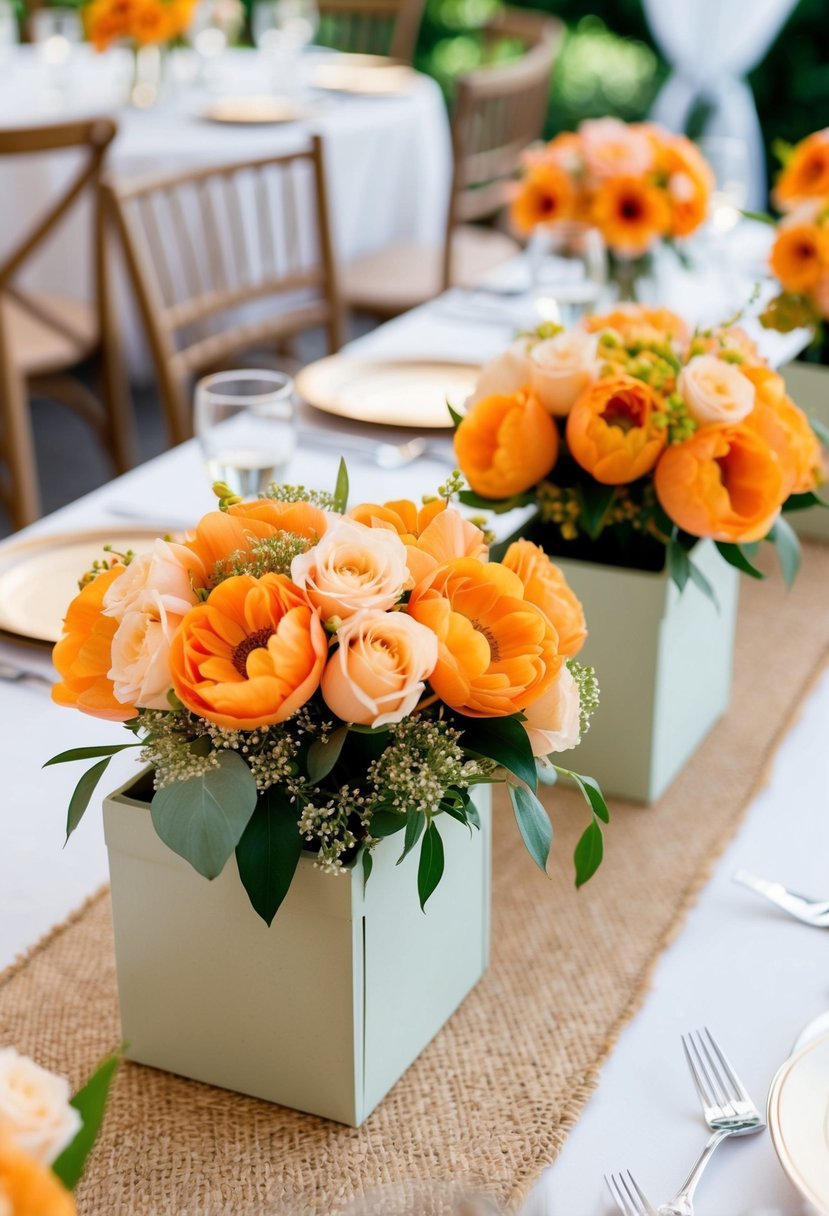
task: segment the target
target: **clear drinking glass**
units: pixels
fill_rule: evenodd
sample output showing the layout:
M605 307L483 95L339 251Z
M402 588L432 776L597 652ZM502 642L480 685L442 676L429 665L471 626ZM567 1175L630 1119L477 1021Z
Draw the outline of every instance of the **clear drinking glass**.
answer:
M715 181L710 204L710 218L715 231L727 232L734 228L740 219L740 212L747 204L750 187L750 169L748 151L745 141L735 137L725 136L703 136L699 141L699 148L713 170Z
M83 40L83 26L78 10L73 8L45 8L34 11L29 20L29 32L38 57L49 67L59 67L67 62L75 49Z
M239 0L199 0L186 35L187 39L202 59L207 60L215 59L225 51L229 43L238 36L244 21L244 10Z
M554 224L538 226L531 235L526 252L528 261L534 309L542 320L553 321L568 327L576 323L583 315L592 311L606 285L608 276L608 262L606 246L599 229L574 221L562 221Z
M252 11L252 28L254 40L259 49L267 51L276 50L283 53L297 53L313 41L319 26L319 15L316 0L255 0Z
M211 482L222 481L243 498L253 497L266 491L272 481L281 482L295 450L294 382L289 375L276 371L252 369L221 372L202 379L196 386L195 403L195 431Z

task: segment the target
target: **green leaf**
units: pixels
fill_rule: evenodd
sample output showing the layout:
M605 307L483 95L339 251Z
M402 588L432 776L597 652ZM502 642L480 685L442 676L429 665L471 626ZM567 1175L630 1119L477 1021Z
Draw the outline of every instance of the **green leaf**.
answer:
M63 752L46 761L42 767L47 767L62 763L105 756L109 758L125 749L143 746L143 743L129 743L116 745L82 747Z
M783 505L782 509L784 513L790 513L805 510L815 506L824 507L829 507L829 502L822 498L817 494L813 492L807 492L800 494L791 494Z
M578 842L574 852L574 859L576 874L576 888L583 886L593 876L600 865L603 857L603 840L601 828L594 817Z
M454 429L456 430L463 420L463 415L456 411L447 399L446 403L448 411L452 420Z
M745 218L763 223L772 227L776 227L776 220L768 213L742 209L741 213Z
M373 814L367 829L371 836L375 837L384 838L395 834L406 826L407 818L406 813L380 810Z
M396 864L400 864L412 850L418 842L426 826L426 814L422 811L412 809L406 813L406 819L404 843L404 849Z
M316 739L311 745L308 752L307 763L308 778L311 784L318 785L334 768L339 758L348 733L348 726L342 726L332 733L324 743Z
M151 817L157 833L168 847L189 862L200 874L209 879L217 877L236 847L256 807L257 791L254 779L247 765L238 753L225 750L218 755L218 767L209 769L203 774L165 787L156 792L151 804Z
M516 821L523 840L531 856L541 870L545 873L553 836L552 826L547 812L536 796L523 786L518 786L510 783L508 787Z
M668 573L681 594L683 592L690 576L690 560L686 551L676 539L672 537L666 548L666 561Z
M444 854L443 843L434 821L432 821L424 833L421 846L418 869L418 892L421 909L425 912L426 903L440 881L444 870Z
M782 516L778 516L767 538L775 546L782 574L787 587L791 589L801 565L802 555L799 539L790 524Z
M689 559L689 571L690 579L700 592L710 600L718 613L720 610L720 606L718 598L712 584L695 563Z
M84 1123L74 1139L52 1164L52 1170L67 1189L73 1190L81 1179L86 1163L102 1124L111 1083L119 1065L121 1056L119 1052L111 1055L102 1062L83 1088L71 1100L71 1104L80 1114Z
M243 832L235 851L239 875L255 911L270 926L276 913L289 890L303 849L303 840L298 827L296 806L290 802L283 787L275 785L259 795L255 809Z
M334 504L335 510L342 514L346 514L349 492L349 479L345 460L341 457L339 462L338 471L334 493Z
M364 889L368 882L373 868L373 858L370 850L364 846L362 852L362 864L364 884Z
M556 768L551 765L544 765L538 759L536 763L538 779L541 784L548 787L553 786L557 783L558 775Z
M579 774L573 771L557 767L557 772L570 778L577 785L591 809L602 822L609 823L610 817L607 805L599 785L592 777Z
M528 505L534 501L534 496L527 493L521 493L505 499L488 499L470 490L459 491L458 500L463 504L477 509L490 511L496 514L503 514L519 507Z
M809 419L809 424L823 446L829 451L829 426L817 417L811 416Z
M474 801L470 800L470 801L466 809L466 817L467 823L480 830L481 826L480 814Z
M537 773L535 760L526 730L517 718L509 717L472 719L457 715L455 721L463 732L460 742L464 750L475 755L491 759L515 775L533 790L537 789Z
M72 795L67 812L66 835L67 842L81 821L100 779L110 763L110 755L85 772L78 782Z
M749 576L759 580L765 579L766 575L752 565L739 545L720 542L716 542L716 548L724 559L730 564Z
M591 539L596 540L602 531L604 519L616 493L616 486L587 481L579 488L580 516L580 523Z

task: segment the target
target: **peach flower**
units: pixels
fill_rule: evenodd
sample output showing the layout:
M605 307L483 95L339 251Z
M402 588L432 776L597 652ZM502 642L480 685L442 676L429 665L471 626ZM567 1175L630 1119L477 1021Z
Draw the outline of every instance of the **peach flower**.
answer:
M561 667L557 678L545 694L526 709L524 726L530 741L533 755L542 761L551 754L574 748L580 743L580 700L578 686L566 664Z
M217 563L225 563L230 556L238 551L248 552L256 541L284 532L296 534L315 544L328 528L328 517L324 511L306 502L281 503L266 499L231 505L227 511L213 511L202 517L193 533L187 537L186 545L201 558L209 574Z
M777 180L772 196L776 206L785 211L790 210L808 199L829 197L829 127L809 135L797 144Z
M170 706L167 693L173 688L169 662L170 645L184 615L169 612L163 596L157 592L145 592L141 600L142 607L127 612L121 619L112 641L111 655L112 665L108 673L117 700L137 707L167 710Z
M200 558L186 546L157 539L149 552L137 555L125 569L119 578L108 588L104 597L104 612L120 621L128 613L142 610L145 600L159 597L167 613L182 616L199 600L194 587L203 587L207 581L204 565Z
M691 416L700 425L739 423L750 414L755 405L755 391L752 382L733 364L724 361L712 355L699 355L691 359L679 374L678 388Z
M524 587L524 597L543 611L557 630L559 652L569 658L575 657L588 637L583 607L559 568L548 557L541 547L523 538L510 544L503 558L503 564L519 576Z
M666 444L666 427L654 424L653 417L659 406L651 388L641 380L625 375L617 375L599 380L580 397L568 416L566 434L571 456L600 483L611 485L629 483L643 476L653 468Z
M110 586L125 572L123 565L117 565L93 577L70 604L64 622L64 634L52 651L52 662L62 678L52 687L52 698L56 703L77 709L96 717L114 721L125 721L135 716L135 707L121 704L115 696L112 682L108 675L111 665L111 645L118 621L103 614L103 599Z
M0 1216L76 1216L76 1207L72 1197L53 1172L16 1147L13 1141L0 1132Z
M521 337L512 342L506 350L482 366L473 392L466 401L467 408L490 396L508 396L528 387L532 377L532 366L530 358L531 344L527 337Z
M75 1138L82 1126L81 1114L70 1104L71 1092L68 1080L41 1067L28 1057L21 1055L12 1047L0 1048L0 1134L6 1134L16 1146L42 1165L50 1166Z
M530 353L531 387L545 409L555 416L566 416L581 393L596 379L599 369L598 352L598 337L574 328L535 344Z
M454 509L447 506L445 500L439 499L420 507L410 500L399 500L380 504L366 503L354 508L350 513L350 517L370 528L386 528L396 533L406 546L407 562L413 584L419 582L440 565L457 557L468 556L487 561L488 551L483 532Z
M653 167L654 160L653 145L647 132L639 125L626 123L613 117L607 117L595 120L585 120L578 126L587 170L594 178L603 179L620 176L642 176Z
M291 569L292 581L304 591L310 603L318 610L324 620L338 618L343 621L364 608L389 609L398 601L409 580L406 548L398 535L391 530L370 528L351 519L343 518L329 529L317 546L293 558Z
M368 609L351 616L337 631L338 649L330 659L324 671L321 684L322 695L330 710L345 722L375 727L400 721L413 711L437 662L438 642L434 633L403 612Z
M460 467L474 492L491 499L507 498L528 489L552 470L558 454L559 436L554 422L533 392L523 390L510 395L494 395L478 401L460 423L455 434L455 452Z

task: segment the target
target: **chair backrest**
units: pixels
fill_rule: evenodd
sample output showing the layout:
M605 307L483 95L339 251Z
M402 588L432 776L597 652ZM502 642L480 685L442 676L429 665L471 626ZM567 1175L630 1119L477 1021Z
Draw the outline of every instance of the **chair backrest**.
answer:
M321 139L315 136L310 146L290 154L124 183L106 182L102 191L115 217L148 336L173 444L192 435L191 385L193 377L226 364L229 358L260 344L278 342L310 328L325 326L333 351L341 344L341 316L329 224ZM253 318L245 307L256 305L259 311Z
M425 0L317 0L321 20L317 41L343 51L387 55L410 64L414 55Z
M519 58L493 63L474 70L458 78L452 125L454 163L444 260L444 287L451 285L452 232L458 224L496 216L505 203L507 183L518 170L522 151L542 134L554 65L564 31L561 21L534 12L507 8L484 31L488 45L506 40L519 40L525 49Z

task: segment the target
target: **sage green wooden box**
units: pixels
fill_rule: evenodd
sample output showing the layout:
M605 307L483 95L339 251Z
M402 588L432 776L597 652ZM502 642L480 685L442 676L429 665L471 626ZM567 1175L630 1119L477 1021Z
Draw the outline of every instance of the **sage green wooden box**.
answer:
M333 876L316 869L309 854L301 858L295 879L270 928L252 911L232 857L219 877L209 883L161 842L152 825L148 803L135 795L135 781L104 799L104 820L111 879L116 958L123 1035L129 1059L354 1126L360 1125L444 1024L485 971L488 960L491 850L491 794L485 786L475 792L482 828L473 832L444 814L439 825L445 848L445 876L422 913L417 896L417 850L397 867L403 834L385 839L376 847L371 878L365 885L361 864Z

